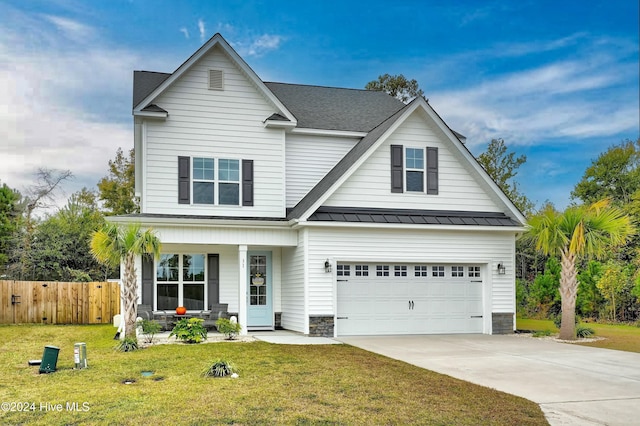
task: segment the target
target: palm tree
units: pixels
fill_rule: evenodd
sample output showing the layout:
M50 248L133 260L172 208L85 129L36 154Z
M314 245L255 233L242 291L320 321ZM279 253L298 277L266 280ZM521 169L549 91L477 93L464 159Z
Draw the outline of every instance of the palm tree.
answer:
M619 209L610 205L608 200L602 200L587 206L570 206L562 213L555 210L552 205L548 205L540 212L529 220L527 233L525 237L533 241L537 249L546 255L561 256L561 266L560 289L562 308L562 315L560 333L560 338L564 340L572 340L576 338L575 331L575 308L578 285L576 264L581 258L602 257L613 247L623 244L634 231L630 218Z
M151 254L157 259L160 255L161 243L153 230L149 229L142 231L139 224L131 224L125 227L109 223L100 230L93 233L91 244L91 252L94 258L100 263L112 266L116 266L123 262L124 270L121 291L121 296L124 307L124 332L125 338L135 338L137 294L137 285L135 265L135 257L146 253Z

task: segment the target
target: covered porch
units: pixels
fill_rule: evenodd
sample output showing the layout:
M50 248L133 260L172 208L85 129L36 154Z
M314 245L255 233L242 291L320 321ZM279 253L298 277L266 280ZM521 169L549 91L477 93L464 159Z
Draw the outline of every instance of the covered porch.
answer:
M281 221L256 221L238 220L233 222L214 219L155 216L140 217L142 227L149 227L155 230L162 243L161 256L157 259L142 255L137 261L138 304L149 307L154 318L161 318L165 323L176 318L175 309L180 306L186 307L185 317L201 317L212 324L220 316L228 317L235 316L242 327L241 335L258 330L272 330L282 327L283 257L283 251L294 250L298 243L297 232ZM305 303L301 300L297 304Z

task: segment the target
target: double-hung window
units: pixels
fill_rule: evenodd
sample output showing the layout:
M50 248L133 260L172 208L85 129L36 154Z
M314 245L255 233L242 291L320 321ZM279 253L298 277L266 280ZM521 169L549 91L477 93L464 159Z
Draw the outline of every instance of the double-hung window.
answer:
M218 159L219 169L218 177L219 195L218 204L225 205L239 205L240 195L240 171L239 160L223 159Z
M425 170L425 164L424 159L425 153L424 149L418 148L411 148L407 147L406 152L405 171L406 175L405 182L405 187L407 192L424 192Z
M193 201L197 204L215 204L215 160L211 158L193 158Z
M205 158L193 157L193 204L200 204L227 205L240 205L240 161L233 159L223 159Z

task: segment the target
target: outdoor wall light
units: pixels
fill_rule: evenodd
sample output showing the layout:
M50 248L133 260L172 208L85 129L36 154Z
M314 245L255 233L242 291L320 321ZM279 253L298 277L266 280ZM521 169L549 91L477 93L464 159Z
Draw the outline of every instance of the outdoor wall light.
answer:
M332 270L331 264L328 259L327 259L324 264L324 268L326 273L330 273Z
M497 268L498 274L502 275L506 274L506 269L505 265L501 262L499 264L498 262Z

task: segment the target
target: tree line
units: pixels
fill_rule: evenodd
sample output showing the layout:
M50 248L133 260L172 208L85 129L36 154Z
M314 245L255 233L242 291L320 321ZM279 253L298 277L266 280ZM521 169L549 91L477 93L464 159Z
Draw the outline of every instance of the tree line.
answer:
M95 189L84 188L69 197L66 204L52 213L45 213L64 182L73 178L71 171L39 169L32 184L23 193L1 182L0 191L0 279L10 279L36 281L75 281L86 282L118 277L118 267L100 265L91 255L89 245L92 234L103 227L106 216L139 212L134 193L134 153L131 149L127 155L119 148L115 158L109 161L109 174L102 178Z

